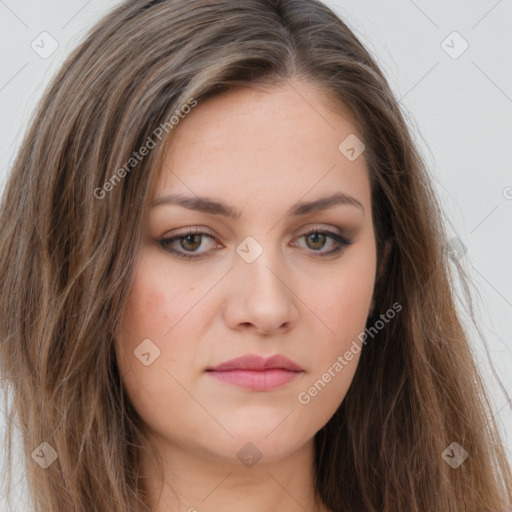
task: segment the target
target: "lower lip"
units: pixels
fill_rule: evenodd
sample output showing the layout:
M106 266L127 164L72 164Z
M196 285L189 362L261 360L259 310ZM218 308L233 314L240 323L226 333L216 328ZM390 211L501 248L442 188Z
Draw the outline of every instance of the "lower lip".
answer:
M298 376L301 372L290 371L276 368L277 369L257 370L239 370L217 371L209 371L208 373L217 379L242 388L258 391L264 391L276 388L290 382Z

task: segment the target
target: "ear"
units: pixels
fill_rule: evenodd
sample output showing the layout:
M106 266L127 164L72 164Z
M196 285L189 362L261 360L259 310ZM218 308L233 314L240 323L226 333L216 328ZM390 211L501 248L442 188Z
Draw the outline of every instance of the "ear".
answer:
M377 275L376 279L375 288L376 288L381 278L389 257L390 252L393 244L393 239L387 239L384 246L383 256L382 257L381 262L379 262ZM370 311L370 315L372 315L375 307L374 299L372 297L372 301Z

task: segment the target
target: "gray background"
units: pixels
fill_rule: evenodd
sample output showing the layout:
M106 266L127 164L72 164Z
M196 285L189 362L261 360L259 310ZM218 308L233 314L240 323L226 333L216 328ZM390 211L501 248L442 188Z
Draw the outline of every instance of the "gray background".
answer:
M416 140L431 170L437 191L449 222L448 230L452 237L458 237L468 249L461 261L472 277L479 323L489 349L475 337L473 344L475 356L490 390L493 408L503 434L509 455L512 460L512 407L493 373L490 361L508 394L512 395L512 265L512 170L511 166L512 104L512 0L459 1L365 0L326 1L338 12L378 60L408 116ZM0 106L2 118L0 138L1 155L0 184L2 188L9 168L36 103L49 80L67 55L78 43L86 30L117 2L109 0L62 0L56 1L0 0L0 35L1 45ZM19 510L28 510L23 501L26 476L21 469L12 492ZM51 55L41 57L30 45L39 45L39 53L51 50L51 40L41 32L48 32L59 46ZM1 490L0 511L10 510ZM0 426L5 423L0 410Z

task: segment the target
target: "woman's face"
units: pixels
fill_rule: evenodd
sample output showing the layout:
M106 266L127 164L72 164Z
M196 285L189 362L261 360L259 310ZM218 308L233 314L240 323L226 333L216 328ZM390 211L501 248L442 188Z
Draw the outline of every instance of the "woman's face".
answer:
M116 346L118 364L127 393L156 443L206 458L236 462L260 457L267 462L279 460L304 446L334 413L346 395L360 356L354 347L369 315L376 270L376 248L371 212L370 185L364 156L354 137L361 139L344 108L342 116L326 108L324 94L313 86L293 80L282 87L236 89L199 103L178 125L157 184L155 200L147 224L145 242L137 258L134 277ZM234 359L260 355L255 358L219 366ZM286 359L264 361L277 355ZM353 243L344 247L343 238ZM338 193L338 200L326 201Z

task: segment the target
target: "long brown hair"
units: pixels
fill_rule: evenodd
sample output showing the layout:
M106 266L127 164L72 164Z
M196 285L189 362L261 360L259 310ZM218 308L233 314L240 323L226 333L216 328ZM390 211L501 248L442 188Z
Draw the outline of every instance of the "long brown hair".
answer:
M456 305L452 272L455 267L467 292L467 279L458 258L449 258L442 211L432 188L430 177L409 133L406 117L374 59L344 22L318 0L128 0L103 18L69 57L46 91L18 153L4 192L0 220L0 312L1 370L7 397L11 393L8 436L20 430L31 495L38 509L48 512L81 511L118 512L150 510L138 477L141 450L146 448L141 421L126 395L117 369L114 344L157 174L165 149L186 106L236 86L282 83L294 77L322 86L334 109L336 99L348 106L364 140L372 194L372 208L381 273L376 285L374 314L368 318L368 326L396 302L403 307L395 319L364 346L353 383L335 415L315 436L316 493L335 512L447 511L499 511L512 503L511 473ZM441 454L456 441L469 456L457 469L450 466ZM156 147L142 157L139 151L151 139ZM383 259L384 241L393 241L388 259ZM47 469L35 463L37 455L47 462Z

